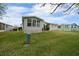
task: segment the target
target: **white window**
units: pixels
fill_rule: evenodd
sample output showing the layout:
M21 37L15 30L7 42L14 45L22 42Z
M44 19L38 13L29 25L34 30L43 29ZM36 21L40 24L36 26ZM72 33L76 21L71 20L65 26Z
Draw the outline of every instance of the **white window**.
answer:
M33 25L35 28L36 24L36 20L33 20Z
M66 25L66 28L68 28L68 25Z
M31 21L31 19L27 19L27 26L31 26L32 19Z
M71 28L73 28L73 25L71 25Z
M40 20L37 20L37 27L40 27Z

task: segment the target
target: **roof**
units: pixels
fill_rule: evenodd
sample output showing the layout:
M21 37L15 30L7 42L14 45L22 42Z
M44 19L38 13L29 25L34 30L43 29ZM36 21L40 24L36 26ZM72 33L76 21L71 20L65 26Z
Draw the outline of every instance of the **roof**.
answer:
M27 18L36 18L42 21L44 21L44 20L36 16L22 16L22 20L26 19Z
M60 26L57 24L51 24L50 22L50 25L55 26Z
M2 22L0 22L1 24L5 24L9 26L13 26Z
M71 24L71 25L75 26L79 26L75 23Z
M75 23L71 23L73 24L61 24L64 25L68 25L79 26Z

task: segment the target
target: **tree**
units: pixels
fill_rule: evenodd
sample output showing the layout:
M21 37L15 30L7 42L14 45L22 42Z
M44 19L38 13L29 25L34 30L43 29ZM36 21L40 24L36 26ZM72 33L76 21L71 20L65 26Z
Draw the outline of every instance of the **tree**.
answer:
M2 17L6 12L6 8L7 10L6 4L2 3L0 3L0 18L2 18Z
M75 8L79 8L79 3L70 3L70 5L69 5L66 4L68 3L49 3L51 6L56 6L55 9L50 13L53 14L60 6L62 8L64 5L67 5L67 6L68 8L65 10L61 12L65 12L64 13L69 11L74 5L75 7L73 8L77 7ZM43 7L47 4L47 3L44 3L40 6ZM79 15L79 10L78 13Z

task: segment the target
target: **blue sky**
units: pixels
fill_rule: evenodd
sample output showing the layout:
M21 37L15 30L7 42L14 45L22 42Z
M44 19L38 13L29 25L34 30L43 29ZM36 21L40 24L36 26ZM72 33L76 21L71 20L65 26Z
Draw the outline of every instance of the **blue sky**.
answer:
M5 14L9 17L4 17L4 19L2 20L0 20L1 21L5 23L9 23L8 24L20 26L20 25L22 22L22 16L37 16L43 19L47 22L55 24L68 24L75 23L79 25L79 15L76 14L76 10L73 10L70 14L66 14L61 11L66 10L64 9L68 7L63 8L59 8L56 10L57 11L52 14L50 14L52 10L53 7L53 9L57 6L50 7L50 4L48 4L44 7L40 7L41 4L27 3L9 3L8 5L7 3L8 10L6 10L7 14ZM70 9L69 13L71 11Z

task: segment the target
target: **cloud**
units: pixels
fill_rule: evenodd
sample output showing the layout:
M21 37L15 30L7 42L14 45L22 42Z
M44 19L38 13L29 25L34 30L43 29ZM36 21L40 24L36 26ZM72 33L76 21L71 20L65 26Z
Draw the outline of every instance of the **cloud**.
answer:
M64 18L66 16L62 15L62 17L58 17L59 15L58 13L56 15L58 15L57 17L55 15L52 14L50 14L52 10L51 9L50 7L52 6L50 4L48 4L45 7L40 7L41 6L41 4L37 4L33 6L33 8L31 9L32 13L29 13L29 14L25 14L26 16L37 16L45 20L46 22L49 22L49 23L67 23L67 21L66 20L64 20ZM58 12L59 12L59 11Z
M8 10L6 11L7 13L5 17L4 18L3 22L13 25L15 25L20 26L20 25L22 22L21 23L22 19L23 13L25 13L29 12L29 8L25 7L15 6L8 6ZM6 16L7 16L7 17L6 18Z
M52 10L50 6L52 5L48 4L47 4L43 7L41 7L41 4L37 4L33 7L33 11L36 11L46 13L50 13Z
M46 22L56 24L62 24L67 23L68 25L69 22L63 18L66 16L62 17L45 17L43 18Z
M28 14L24 14L26 15L30 15L34 16L32 15L37 16L35 15L40 16L46 16L50 14L51 10L50 5L48 3L45 7L41 7L41 4L35 4L31 9L30 11L32 12Z
M20 6L9 6L8 10L6 11L9 12L13 12L11 11L15 12L14 11L18 13L28 12L29 10L29 8Z
M22 16L37 16L43 19L47 22L52 23L56 23L60 24L65 23L70 23L68 19L67 21L67 17L71 17L73 14L73 16L77 15L75 14L75 10L72 11L71 14L67 15L65 15L60 11L62 11L68 6L61 8L63 9L59 8L58 8L54 14L49 14L52 12L56 6L52 6L52 8L50 4L48 4L44 7L39 7L42 5L40 4L36 4L34 5L30 8L29 9L26 5L26 7L22 6L8 6L7 14L5 14L9 17L5 18L7 17L4 17L4 20L2 20L9 24L14 25L20 26L20 25L22 22ZM71 19L73 18L69 18ZM53 7L53 10L52 9Z
M37 16L44 19L46 21L50 23L52 22L53 23L59 23L59 21L66 22L64 19L65 18L59 17L54 17L50 15L52 14L50 14L52 10L51 9L52 7L50 6L52 5L48 4L44 7L39 7L42 5L40 4L36 4L31 8L30 8L19 6L9 6L9 9L7 11L7 16L8 16L6 21L5 19L5 22L10 23L10 24L20 26L20 25L22 22L22 16ZM6 18L7 17L3 18L6 19ZM29 12L29 13L28 14L28 12ZM50 8L50 7L51 7L51 8Z

